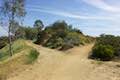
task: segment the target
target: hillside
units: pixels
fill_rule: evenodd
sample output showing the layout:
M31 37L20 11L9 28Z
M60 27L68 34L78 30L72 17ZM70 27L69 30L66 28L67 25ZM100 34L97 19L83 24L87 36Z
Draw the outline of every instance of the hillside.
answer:
M90 52L92 47L93 47L93 44L88 45L79 47L76 47L64 52L59 51L46 48L39 46L27 41L26 43L30 46L31 46L38 50L41 54L38 59L36 63L26 69L25 69L22 71L17 71L11 76L6 80L120 80L120 71L119 73L120 67L119 69L120 63L114 62L103 62L95 61L88 59L88 56Z
M25 69L27 69L27 68L31 66L27 63L31 61L29 60L35 61L31 59L33 57L29 58L29 54L32 53L30 52L37 49L35 49L31 46L27 45L25 40L20 39L20 40L15 41L12 46L13 52L13 56L11 57L8 53L8 45L1 49L0 50L0 80L3 80L10 76L12 76L14 73L22 71Z

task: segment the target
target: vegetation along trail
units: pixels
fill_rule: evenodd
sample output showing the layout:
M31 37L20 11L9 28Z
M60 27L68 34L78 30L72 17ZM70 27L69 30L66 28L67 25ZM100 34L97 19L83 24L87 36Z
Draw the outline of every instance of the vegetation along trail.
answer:
M32 46L38 50L39 50L40 54L40 55L37 62L31 67L28 69L22 72L17 75L15 75L9 78L8 80L120 80L120 72L119 63L111 62L103 62L105 63L95 61L88 59L88 53L90 53L93 46L93 44L88 45L80 47L76 47L64 52L64 53L59 51L46 48L36 45L30 42L27 42L27 44Z

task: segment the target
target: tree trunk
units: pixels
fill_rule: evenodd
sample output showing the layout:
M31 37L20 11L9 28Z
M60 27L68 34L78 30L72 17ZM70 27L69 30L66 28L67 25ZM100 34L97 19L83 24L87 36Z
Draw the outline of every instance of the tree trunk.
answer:
M9 53L11 57L13 55L12 48L12 42L11 29L12 25L13 27L14 17L14 13L13 11L10 19L9 17L9 29L8 33L9 41ZM13 7L13 9L14 9L14 8Z
M9 24L9 27L8 35L9 41L9 53L11 57L12 55L12 44L11 33L10 29L11 25L11 21Z

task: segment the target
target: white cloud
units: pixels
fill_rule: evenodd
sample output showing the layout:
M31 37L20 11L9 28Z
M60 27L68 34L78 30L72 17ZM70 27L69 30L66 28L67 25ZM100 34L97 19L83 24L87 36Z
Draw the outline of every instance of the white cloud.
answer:
M120 31L119 26L111 25L113 26L105 27L97 27L97 26L93 28L91 27L90 26L82 29L84 33L85 32L87 34L94 36L98 36L104 33L106 34L119 35L120 35Z
M120 12L120 7L116 6L113 6L106 3L105 0L81 0L83 1L88 4L100 9L112 12ZM80 1L80 0L76 0L79 1Z
M81 19L94 20L113 20L113 17L101 16L87 16L76 14L74 12L74 14L71 12L61 11L54 9L47 8L33 7L28 7L30 8L26 8L30 11L34 11L38 12L49 13L49 14L61 16L66 17L77 19Z

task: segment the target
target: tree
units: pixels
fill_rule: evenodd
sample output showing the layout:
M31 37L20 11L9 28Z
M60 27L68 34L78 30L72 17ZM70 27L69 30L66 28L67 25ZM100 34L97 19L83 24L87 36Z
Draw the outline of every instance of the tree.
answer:
M23 17L25 16L25 9L24 4L25 6L25 0L3 0L2 2L1 11L3 14L2 15L6 16L4 17L5 19L4 18L5 22L7 20L9 22L8 27L8 31L9 45L9 52L12 57L12 47L11 49L12 43L11 37L12 33L11 35L11 29L15 29L11 27L14 25L15 20L19 20L18 21Z
M38 31L41 31L42 30L44 26L42 21L40 20L36 20L34 24L34 27L38 29Z
M42 29L44 28L44 25L42 21L40 20L36 20L34 24L34 28L37 29L37 34L35 43L39 43L39 41L41 38Z

